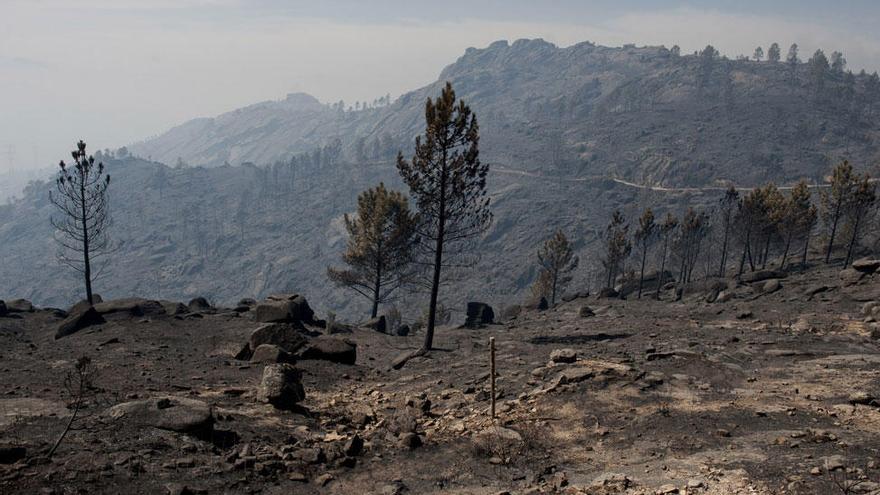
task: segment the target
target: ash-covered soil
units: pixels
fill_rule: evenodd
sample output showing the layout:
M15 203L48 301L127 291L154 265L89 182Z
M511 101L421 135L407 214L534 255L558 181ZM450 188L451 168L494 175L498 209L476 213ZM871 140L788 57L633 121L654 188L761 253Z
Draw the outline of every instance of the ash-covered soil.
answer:
M258 326L251 311L212 310L168 316L105 315L108 321L55 340L62 313L47 308L0 317L0 488L2 493L404 493L773 494L877 493L880 488L880 341L869 302L880 300L879 273L839 278L836 270L819 268L781 278L778 283L731 284L724 302L706 302L706 292L694 289L676 303L670 290L660 300L577 298L546 311L524 310L515 318L479 329L441 328L432 353L412 360L401 370L391 370L393 358L419 345L423 335L397 337L362 328L331 336L358 344L354 366L321 359L295 359L306 398L288 410L275 408L258 394L265 364L236 358ZM69 433L50 459L45 457L73 414L64 380L80 356L88 356L97 370L93 386ZM497 353L497 419L489 418L489 337L495 337ZM145 415L113 413L125 403L146 404ZM300 332L308 342L324 329L309 326ZM180 412L165 424L151 416Z

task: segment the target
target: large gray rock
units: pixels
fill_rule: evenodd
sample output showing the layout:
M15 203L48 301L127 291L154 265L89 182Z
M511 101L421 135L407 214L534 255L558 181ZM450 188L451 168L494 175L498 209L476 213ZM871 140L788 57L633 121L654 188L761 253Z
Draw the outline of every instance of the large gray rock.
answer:
M174 316L182 315L187 313L190 311L188 307L180 302L163 300L159 301L167 315Z
M257 399L262 402L271 404L279 409L290 409L305 398L305 393L301 381L301 372L290 364L270 364L265 367L257 394Z
M166 314L165 309L158 301L139 298L125 298L106 301L101 302L94 305L95 310L103 316L129 316L133 317L150 316L160 316Z
M294 361L293 357L287 352L276 345L268 344L262 344L255 348L249 361L256 363L289 363Z
M866 273L873 273L877 271L880 266L880 259L861 258L861 259L856 260L852 263L851 267L856 270Z
M250 349L254 351L261 345L268 344L276 346L289 353L295 353L307 343L307 340L298 327L292 324L280 323L272 323L261 326L253 331L250 337L249 342Z
M87 306L84 308L81 307L70 313L59 325L56 331L55 339L57 339L70 335L90 326L105 323L105 319L91 306Z
M5 304L8 312L33 312L34 308L33 304L29 301L24 299L14 299L5 302Z
M295 322L314 323L314 313L303 296L294 294L288 295L273 295L268 297L266 301L257 304L254 313L255 320L259 322Z
M110 408L107 415L114 420L124 421L134 425L151 427L183 433L199 435L210 433L213 427L214 420L211 406L201 401L182 397L167 396L122 403Z
M775 292L781 288L781 284L779 279L773 278L774 279L769 279L764 282L762 289L763 293L767 294Z
M214 309L205 297L196 297L189 302L187 306L190 312L206 312L211 311Z
M733 292L728 290L721 290L717 295L714 301L716 303L725 303L730 301L733 297Z
M465 327L474 329L494 323L494 312L491 306L485 303L479 302L468 302L467 305Z
M338 338L321 336L313 339L303 351L299 355L300 359L313 360L324 360L342 364L355 364L357 355L357 347L354 343Z

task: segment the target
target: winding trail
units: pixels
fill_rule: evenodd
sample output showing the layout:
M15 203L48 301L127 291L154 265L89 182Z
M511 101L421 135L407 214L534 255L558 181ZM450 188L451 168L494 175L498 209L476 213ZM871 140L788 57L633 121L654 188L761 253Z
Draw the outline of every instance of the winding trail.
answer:
M489 169L494 172L511 175L516 175L540 179L571 182L597 182L601 180L611 180L619 184L638 189L660 192L677 193L698 193L726 191L727 187L714 186L698 187L668 187L640 184L618 178L598 175L578 177L564 177L548 176L543 174L510 168L495 164ZM828 188L829 184L808 184L808 188L813 189ZM752 191L755 187L743 187L735 186L738 191ZM792 189L796 186L778 186L778 189L783 191ZM873 182L878 179L872 179Z

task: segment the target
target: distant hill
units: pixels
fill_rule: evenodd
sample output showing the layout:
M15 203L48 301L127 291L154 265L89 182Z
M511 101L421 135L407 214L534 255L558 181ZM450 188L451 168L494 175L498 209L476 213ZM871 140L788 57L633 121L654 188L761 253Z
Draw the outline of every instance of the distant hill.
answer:
M403 95L388 105L356 111L321 103L306 94L294 94L281 101L260 103L212 118L192 120L160 136L128 147L136 157L104 158L112 175L113 237L122 243L95 290L106 297L137 295L178 300L203 295L222 303L284 291L304 292L317 309L361 316L367 303L331 285L325 275L326 266L337 263L345 240L341 216L353 210L358 192L379 182L402 188L392 161L398 150L411 154L413 137L423 131L423 104L448 79L479 116L482 159L491 163L489 184L495 221L478 245L483 257L458 285L441 292L441 300L458 309L465 300L480 299L501 307L521 301L535 277L535 249L556 228L566 229L583 261L574 284L580 287L593 283L598 264L594 249L612 209L620 208L632 218L640 208L651 204L660 214L717 200L717 187L731 182L744 187L765 182L821 181L834 162L847 157L860 169L877 170L880 97L872 76L827 73L819 86L809 67L676 55L662 47L600 47L586 42L562 49L540 40L520 40L512 44L497 42L484 49L471 49L442 72L436 83ZM0 298L27 297L41 304L65 306L80 298L80 281L55 263L47 182L29 185L22 199L0 209ZM410 315L419 312L424 298L416 294L399 303ZM663 186L674 190L658 192L642 186Z
M664 47L604 47L585 42L562 49L542 40L519 40L511 44L501 40L484 49L468 49L463 56L443 70L435 83L403 95L387 106L353 112L321 103L306 94L294 94L281 101L260 103L212 118L192 120L158 137L129 147L135 154L173 165L180 158L187 164L211 166L248 161L263 165L327 145L337 145L348 161L358 163L395 156L398 149L410 150L413 137L423 130L423 102L448 80L478 114L482 131L484 159L513 168L574 176L614 176L642 183L671 186L701 186L729 181L748 186L767 181L788 182L803 178L819 180L832 163L846 157L861 167L876 164L880 155L877 143L880 82L867 75L854 76L848 83L844 73L827 72L820 91L807 63L793 68L787 64L675 55Z

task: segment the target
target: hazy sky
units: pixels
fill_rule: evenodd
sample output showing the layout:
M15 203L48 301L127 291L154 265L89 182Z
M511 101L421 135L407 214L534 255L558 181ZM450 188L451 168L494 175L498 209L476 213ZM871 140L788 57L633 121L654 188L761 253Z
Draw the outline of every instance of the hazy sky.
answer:
M272 0L0 0L0 170L8 169L10 147L17 167L50 166L66 156L78 138L86 139L92 149L116 147L154 135L195 116L210 116L258 101L283 98L288 92L305 91L325 102L367 100L389 93L394 96L431 82L469 46L484 47L496 39L543 38L563 47L586 39L601 44L679 44L686 53L711 43L728 56L751 52L758 45L798 43L805 58L817 48L843 51L852 69L880 70L880 6L873 1L692 1L666 2L654 0L616 1L503 1L325 0L312 2Z

